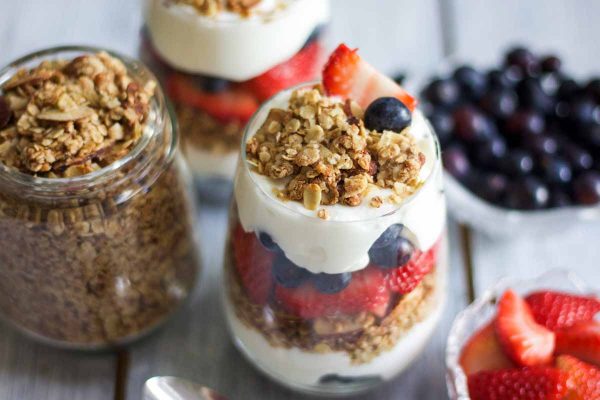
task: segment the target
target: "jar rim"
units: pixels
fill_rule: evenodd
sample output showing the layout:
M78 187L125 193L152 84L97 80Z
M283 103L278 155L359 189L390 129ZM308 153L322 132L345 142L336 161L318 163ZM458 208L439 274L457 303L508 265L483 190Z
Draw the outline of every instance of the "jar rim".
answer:
M111 178L112 174L116 172L136 159L147 147L157 134L166 128L167 121L161 110L165 110L169 117L173 134L168 152L168 158L171 158L177 146L178 135L176 121L173 110L168 106L161 87L157 85L156 91L151 101L149 119L144 126L142 135L138 143L123 157L96 171L75 177L63 178L48 178L35 176L9 167L0 161L0 177L8 178L11 182L18 185L33 186L37 188L43 188L50 192L67 188L77 187L99 183ZM134 58L115 51L100 47L81 45L64 45L47 48L29 53L9 63L0 70L0 93L3 85L13 76L16 69L23 68L26 64L37 60L42 61L51 56L58 56L64 53L87 54L105 52L123 62L128 71L140 76L146 76L150 79L159 82L154 74L140 61Z
M317 219L318 215L307 215L293 208L287 207L284 202L278 201L266 192L260 184L256 181L254 172L250 170L246 155L245 147L248 140L254 132L254 128L264 111L273 103L275 99L288 94L298 89L310 87L322 83L319 81L313 81L311 82L305 82L281 91L277 93L264 102L254 114L245 126L240 147L240 158L244 172L248 174L254 186L259 188L261 194L271 202L276 204L295 214L305 218ZM433 167L429 173L425 178L423 184L419 186L415 192L406 198L391 211L377 215L348 220L322 220L328 224L337 223L344 224L368 221L374 221L380 219L387 218L403 211L418 198L420 194L424 192L424 188L432 185L435 177L442 170L441 161L441 149L438 137L433 127L430 123L428 119L424 118L427 127L432 136L434 147L435 161Z

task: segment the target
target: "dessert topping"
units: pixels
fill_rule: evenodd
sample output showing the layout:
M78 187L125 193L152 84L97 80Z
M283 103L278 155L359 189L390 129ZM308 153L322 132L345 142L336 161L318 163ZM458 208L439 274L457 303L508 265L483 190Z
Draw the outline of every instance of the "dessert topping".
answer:
M200 14L206 16L213 16L225 9L228 11L236 13L245 16L249 16L253 8L261 2L261 0L170 0L178 4L185 4L191 6Z
M3 87L4 97L0 102L0 119L4 126L0 134L0 162L26 173L48 177L71 177L85 174L101 168L125 156L141 138L144 124L149 112L149 104L157 84L151 80L143 87L130 77L124 64L106 53L82 55L70 61L45 61L31 70L21 69ZM8 113L5 104L9 107Z

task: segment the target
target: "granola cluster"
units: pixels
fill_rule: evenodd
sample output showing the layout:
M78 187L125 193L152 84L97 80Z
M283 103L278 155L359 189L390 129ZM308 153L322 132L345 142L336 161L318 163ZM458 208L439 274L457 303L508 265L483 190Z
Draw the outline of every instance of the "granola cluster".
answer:
M155 81L148 81L143 87L130 77L124 63L106 53L82 55L70 61L45 61L35 68L19 70L2 88L4 108L8 117L0 120L0 162L29 174L47 177L70 177L86 174L110 164L126 155L140 139L149 110L149 104L156 86Z
M243 16L249 16L252 10L261 0L171 0L178 4L185 4L191 6L196 9L199 14L207 16L213 16L217 14L222 10L225 9L229 11L237 13Z
M255 171L276 180L286 182L285 189L277 195L283 200L302 201L307 209L316 210L319 205L343 204L350 206L358 206L373 188L392 188L392 194L386 197L389 202L398 203L415 191L419 185L419 173L426 157L420 152L414 139L407 130L400 133L388 131L380 132L368 130L363 123L363 110L353 101L340 102L324 95L322 89L318 86L294 91L291 96L288 109L272 109L262 126L246 145L247 160ZM374 207L380 207L384 199L374 197L369 204Z

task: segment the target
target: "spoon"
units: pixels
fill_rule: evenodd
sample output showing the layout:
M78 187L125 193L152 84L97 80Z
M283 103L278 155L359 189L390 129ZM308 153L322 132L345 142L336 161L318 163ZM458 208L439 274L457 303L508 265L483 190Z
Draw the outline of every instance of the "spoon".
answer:
M167 376L158 376L149 379L145 382L143 400L226 400L228 399L211 389L189 381L179 378Z

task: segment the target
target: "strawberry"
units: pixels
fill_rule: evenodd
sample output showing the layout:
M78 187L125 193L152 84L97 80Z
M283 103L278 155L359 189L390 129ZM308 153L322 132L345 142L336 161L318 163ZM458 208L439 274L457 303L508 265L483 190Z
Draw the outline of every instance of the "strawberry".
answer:
M327 94L340 97L355 100L361 107L365 108L374 100L381 97L396 97L412 112L416 107L417 101L393 80L379 72L373 67L361 59L356 50L349 49L345 44L341 44L331 55L323 71L323 84Z
M581 400L600 399L600 369L596 367L579 360L574 357L566 355L562 355L556 358L557 368L567 373L568 377L568 385L569 391L564 400Z
M268 298L272 287L272 275L273 253L268 252L262 245L254 233L246 233L240 224L234 229L233 236L233 244L235 267L244 288L250 300L258 305L262 305L266 304Z
M557 369L549 367L525 367L517 369L508 369L493 371L481 371L468 377L468 386L470 400L562 400L567 393L567 374Z
M600 312L600 301L596 298L592 297L576 296L559 292L547 291L543 291L530 294L525 299L529 305L536 321L551 330L555 330L571 326L578 322L589 321L593 320L595 315Z
M567 354L572 355L586 362L600 366L600 322L592 321L588 322L581 322L576 324L571 327L560 330L556 333L556 354Z
M504 369L515 367L509 358L505 355L499 342L496 336L495 329L492 322L487 325L472 336L463 348L459 362L466 376L482 371Z
M507 355L519 365L530 366L546 364L550 362L555 348L555 334L535 321L527 303L517 294L509 288L503 295L499 301L496 321L495 325L498 338Z
M166 85L167 92L173 101L182 103L189 106L203 111L223 123L236 122L243 124L247 122L257 109L259 105L256 99L249 93L239 89L222 91L217 93L211 93L203 91L195 86L185 75L174 73L167 78Z
M388 285L391 290L402 294L406 294L414 290L427 274L431 272L435 266L441 241L439 241L427 251L423 252L416 250L408 263L401 267L389 271L387 277Z
M244 83L244 85L262 101L266 100L280 91L301 83L312 80L317 76L322 54L322 49L318 42L313 42L301 50L290 59L276 66L259 76Z
M387 310L390 298L390 293L385 284L385 273L377 268L369 268L353 273L351 282L346 288L335 294L328 294L319 292L310 281L297 288L286 288L280 285L276 285L275 294L276 298L286 310L303 318L309 319L324 316L334 316L340 314L354 314L364 311L369 311L379 316L384 316Z

